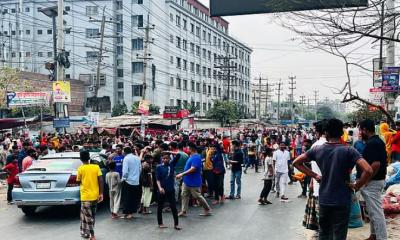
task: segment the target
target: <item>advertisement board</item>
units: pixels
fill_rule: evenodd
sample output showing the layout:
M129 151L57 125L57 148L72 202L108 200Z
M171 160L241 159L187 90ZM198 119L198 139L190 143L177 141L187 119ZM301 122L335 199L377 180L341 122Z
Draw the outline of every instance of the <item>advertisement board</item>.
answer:
M397 92L399 89L399 79L400 67L384 67L382 73L382 86L381 88L383 92Z
M149 114L150 101L146 100L141 100L139 103L138 109L137 111L138 113L146 115Z
M7 107L36 106L47 106L49 105L50 95L48 92L7 92L7 97L6 101L7 103Z
M293 11L312 10L323 9L338 8L357 7L368 6L368 0L301 0L303 1L295 0L210 0L210 8L211 16L228 16L233 15L254 14L263 13L286 12Z
M53 121L53 127L56 128L69 128L70 126L70 119L68 118L54 118Z
M54 82L53 83L53 101L56 103L70 103L71 101L71 91L70 82L66 81L56 81Z
M374 88L378 88L382 87L382 66L383 64L386 60L386 58L382 58L382 64L380 58L374 58L373 61L373 86Z

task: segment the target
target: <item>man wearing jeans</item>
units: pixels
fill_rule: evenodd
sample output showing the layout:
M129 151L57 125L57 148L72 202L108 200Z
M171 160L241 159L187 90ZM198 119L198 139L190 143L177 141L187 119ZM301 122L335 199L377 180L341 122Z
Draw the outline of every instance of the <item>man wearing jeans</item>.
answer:
M202 185L202 180L201 176L202 166L201 156L197 152L197 146L191 142L188 144L190 153L190 157L187 161L183 172L175 176L177 180L183 178L182 195L181 193L182 201L182 210L178 215L182 217L186 216L188 208L190 195L199 202L199 204L203 207L204 211L200 216L211 216L211 209L209 205L205 199L201 194L200 189Z
M351 200L351 192L356 191L366 184L368 180L372 175L372 169L368 163L354 148L341 144L340 139L343 134L343 124L340 120L334 119L329 119L326 124L326 135L328 142L322 145L313 147L307 152L297 157L293 164L298 170L315 179L320 182L319 197L319 227L319 240L346 240L349 220ZM363 170L359 180L355 183L350 183L350 173L356 164ZM303 164L311 161L315 161L321 170L322 176L314 172Z
M244 157L243 154L242 150L240 148L240 143L237 141L233 141L232 143L234 150L233 156L231 161L228 162L231 164L231 171L230 190L230 194L228 198L226 199L240 199L241 197L241 182L242 166ZM237 186L236 197L235 196L235 181Z
M290 155L289 151L286 150L286 144L282 142L280 144L280 148L276 151L274 152L273 156L274 168L276 173L275 177L276 187L277 194L276 195L278 198L281 194L281 199L284 200L288 200L288 199L285 195L285 191L287 186L288 172L288 162L290 159Z
M365 201L370 220L370 236L367 240L382 240L387 239L387 235L385 218L382 206L381 194L384 187L384 182L386 175L387 163L386 161L387 157L385 143L381 140L379 136L375 135L375 123L371 120L365 120L360 123L360 127L362 138L367 141L363 154L364 159L371 165L373 171L373 175L369 182L360 191ZM361 177L362 170L357 167L357 178Z

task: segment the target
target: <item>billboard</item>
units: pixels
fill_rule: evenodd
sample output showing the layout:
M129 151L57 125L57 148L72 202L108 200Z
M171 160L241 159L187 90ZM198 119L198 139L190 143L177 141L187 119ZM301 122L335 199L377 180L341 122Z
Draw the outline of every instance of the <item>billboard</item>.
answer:
M368 0L301 0L303 1L295 0L210 0L210 8L211 16L224 16L237 15L252 14L265 13L284 12L297 11L308 10L325 9L336 8L357 7L368 6Z
M382 73L382 86L381 88L383 92L397 92L399 89L399 81L400 67L384 67Z
M49 105L50 95L48 92L7 92L7 97L6 101L7 103L7 107L36 106L47 106Z
M139 103L138 109L137 112L144 115L148 115L149 113L150 101L146 100L141 100Z
M71 93L70 82L66 81L55 81L57 82L53 82L53 101L56 103L70 103L71 101Z

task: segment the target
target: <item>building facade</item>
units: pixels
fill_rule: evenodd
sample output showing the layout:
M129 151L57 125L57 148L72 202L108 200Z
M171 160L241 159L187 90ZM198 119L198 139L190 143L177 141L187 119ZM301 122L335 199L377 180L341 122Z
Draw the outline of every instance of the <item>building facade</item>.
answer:
M144 81L146 85L145 98L162 109L166 106L196 107L198 116L204 115L212 106L215 99L228 99L237 102L247 114L250 109L250 88L251 48L229 35L229 23L221 18L210 18L208 8L195 0L96 0L92 1L76 0L66 0L65 4L65 49L69 54L71 65L65 72L66 79L79 79L85 82L86 104L89 108L94 101L99 102L101 112L109 112L115 103L124 102L129 106L135 102L141 100L144 92ZM21 7L18 0L0 0L0 8L1 14L0 25L0 66L9 66L32 72L48 74L43 64L53 61L53 32L52 19L41 13L44 8L55 6L57 1L26 0ZM100 86L98 94L99 99L94 98L94 86L98 64L102 11L106 17L102 59L100 66Z

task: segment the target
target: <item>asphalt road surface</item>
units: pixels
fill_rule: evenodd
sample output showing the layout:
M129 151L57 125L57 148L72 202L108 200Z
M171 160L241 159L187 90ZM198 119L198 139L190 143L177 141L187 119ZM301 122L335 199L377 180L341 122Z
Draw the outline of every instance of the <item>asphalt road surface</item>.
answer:
M152 215L135 215L138 217L132 221L118 220L111 220L107 206L99 209L96 219L95 231L97 239L111 239L115 240L138 239L183 240L197 239L216 240L222 239L237 240L266 240L279 240L286 239L291 240L304 239L301 223L303 216L306 200L296 198L301 191L300 184L289 185L288 192L289 202L280 202L272 193L269 198L274 204L259 207L257 200L262 187L262 173L255 174L253 170L249 170L247 175L242 175L242 200L226 200L225 204L214 207L213 216L207 217L198 216L202 208L190 208L187 218L180 219L180 224L184 229L178 232L172 228L173 224L172 215L164 212L164 224L170 227L166 229L158 229L156 218L156 208L152 207ZM38 240L59 240L80 239L79 228L79 213L75 208L57 207L47 207L39 208L37 214L32 217L26 217L16 206L4 206L3 202L0 209L0 229L1 239ZM229 191L229 170L225 180L225 195Z

